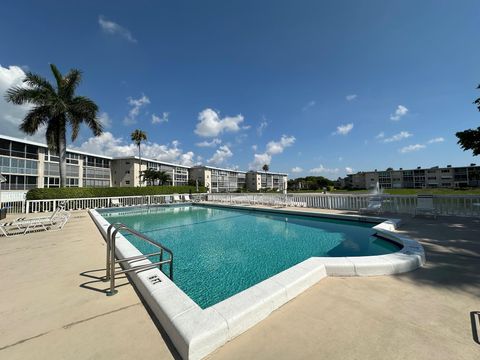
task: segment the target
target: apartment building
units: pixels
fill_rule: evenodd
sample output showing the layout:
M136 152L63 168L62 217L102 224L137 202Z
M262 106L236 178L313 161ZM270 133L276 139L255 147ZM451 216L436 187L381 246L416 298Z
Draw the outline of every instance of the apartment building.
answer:
M246 179L247 189L251 191L257 191L266 189L271 190L283 191L287 189L287 185L288 175L284 173L267 172L259 171L249 171L246 175Z
M0 135L0 173L8 180L0 184L1 190L27 190L35 188L59 187L60 183L59 170L59 155L51 151L43 144L2 135ZM78 187L88 186L93 187L106 187L111 186L111 178L110 165L113 158L95 155L68 149L67 154L67 186Z
M282 191L287 188L287 174L270 172L252 171L248 172L209 166L198 166L190 167L147 158L141 159L137 156L121 157L113 157L91 154L67 148L67 187L132 187L146 185L141 176L144 170L151 169L165 172L171 177L170 185L188 185L189 179L198 180L199 185L204 185L212 192L231 192L247 189L253 191L268 189ZM0 135L0 175L4 175L6 182L0 182L0 190L18 190L25 191L35 188L60 187L59 156L54 152L50 151L46 145L41 143Z
M381 188L450 188L473 187L480 187L480 167L475 164L470 164L469 166L457 167L453 167L449 165L442 167L437 166L429 168L403 169L401 168L396 170L391 168L384 171L370 171L353 174L348 175L344 180L345 186L357 189L369 189L375 187L377 181Z
M179 186L182 185L188 185L189 175L189 167L181 165L169 163L151 159L141 159L141 165L139 156L129 156L131 157L114 158L111 165L112 179L112 186L117 187L134 187L146 184L141 175L145 170L150 169L158 171L163 171L169 175L171 180L170 180L169 185Z
M190 178L193 180L198 181L199 185L205 186L209 192L217 193L218 192L232 192L245 189L246 185L246 172L229 169L220 168L208 166L195 166L190 169Z

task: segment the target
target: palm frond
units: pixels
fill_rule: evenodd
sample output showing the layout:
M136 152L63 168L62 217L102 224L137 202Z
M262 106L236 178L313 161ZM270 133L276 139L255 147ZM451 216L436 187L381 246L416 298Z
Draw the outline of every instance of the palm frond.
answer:
M48 92L55 93L55 90L48 80L41 76L37 74L35 74L31 72L27 72L24 80L23 81L27 86L33 88L37 88L48 91Z
M72 129L71 138L72 142L74 142L78 136L80 129L80 127L81 121L70 121L71 127L72 125Z
M69 121L74 131L76 126L77 128L83 122L91 129L95 136L100 136L103 132L103 127L101 123L97 117L98 107L93 101L86 97L77 96L69 103L68 110L67 114L68 114ZM72 142L77 138L78 132L72 131Z
M20 130L21 130L29 135L34 135L42 125L46 124L49 120L50 116L49 107L47 106L40 106L32 109L27 114L20 125Z
M50 64L50 67L53 74L56 80L57 86L57 92L60 93L63 87L63 77L61 73L58 68L54 64Z
M62 95L65 99L69 99L73 96L76 89L81 81L82 75L81 71L77 69L71 69L68 74L64 77L63 82Z
M48 93L43 90L32 88L27 88L20 86L15 86L10 88L6 92L5 97L6 101L19 105L30 103L38 105L44 105L49 101L50 97Z
M145 132L139 129L137 129L131 133L131 140L138 146L140 146L141 142L147 140L147 136Z

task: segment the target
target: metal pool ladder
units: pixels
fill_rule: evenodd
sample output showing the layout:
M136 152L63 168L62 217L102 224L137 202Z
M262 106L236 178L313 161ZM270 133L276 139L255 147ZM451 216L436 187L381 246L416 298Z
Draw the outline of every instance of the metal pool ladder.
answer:
M118 292L115 288L115 279L116 275L127 273L134 271L142 271L151 269L158 266L161 272L164 264L169 264L169 278L173 281L173 253L171 250L164 246L155 242L145 235L135 230L128 227L124 224L120 223L110 224L107 230L106 272L105 281L110 281L110 288L107 292L107 296L113 296ZM125 231L149 243L159 249L159 251L152 253L115 260L116 238L118 231ZM153 263L134 266L132 264L139 261L146 260L154 256L159 256L159 261ZM127 262L131 266L127 269L115 271L115 265ZM164 252L168 253L170 257L166 260L163 260Z

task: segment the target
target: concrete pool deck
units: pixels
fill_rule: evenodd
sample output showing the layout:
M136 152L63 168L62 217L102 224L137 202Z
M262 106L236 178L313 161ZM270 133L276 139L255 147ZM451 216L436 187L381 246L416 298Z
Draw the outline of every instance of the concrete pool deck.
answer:
M427 265L423 268L406 274L368 278L326 278L271 314L268 318L213 353L208 359L237 359L260 358L271 359L316 358L343 359L357 358L477 359L480 354L480 345L474 341L470 314L480 310L480 219L440 217L436 220L425 218L414 219L406 218L399 231L422 242L427 256ZM119 288L119 293L111 298L96 290L105 289L107 285L90 276L101 276L102 272L85 273L105 266L105 242L86 212L74 212L70 221L61 232L45 232L0 239L0 268L2 275L0 305L0 359L125 358L137 357L163 359L175 358L168 341L152 321L132 287L128 284Z

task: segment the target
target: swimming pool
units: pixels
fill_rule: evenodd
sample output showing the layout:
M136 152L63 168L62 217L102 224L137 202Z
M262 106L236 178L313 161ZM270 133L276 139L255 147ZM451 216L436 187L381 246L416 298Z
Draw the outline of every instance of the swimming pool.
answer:
M178 205L174 206L157 206L145 208L130 208L97 210L110 223L120 222L142 233L172 250L175 256L174 273L174 283L202 308L207 308L273 276L311 257L344 257L382 255L396 252L402 249L400 245L376 235L377 231L373 227L379 222L366 222L332 219L264 211L251 211L243 209L223 208L201 205ZM153 252L151 245L128 235L124 235L134 246L143 253Z

